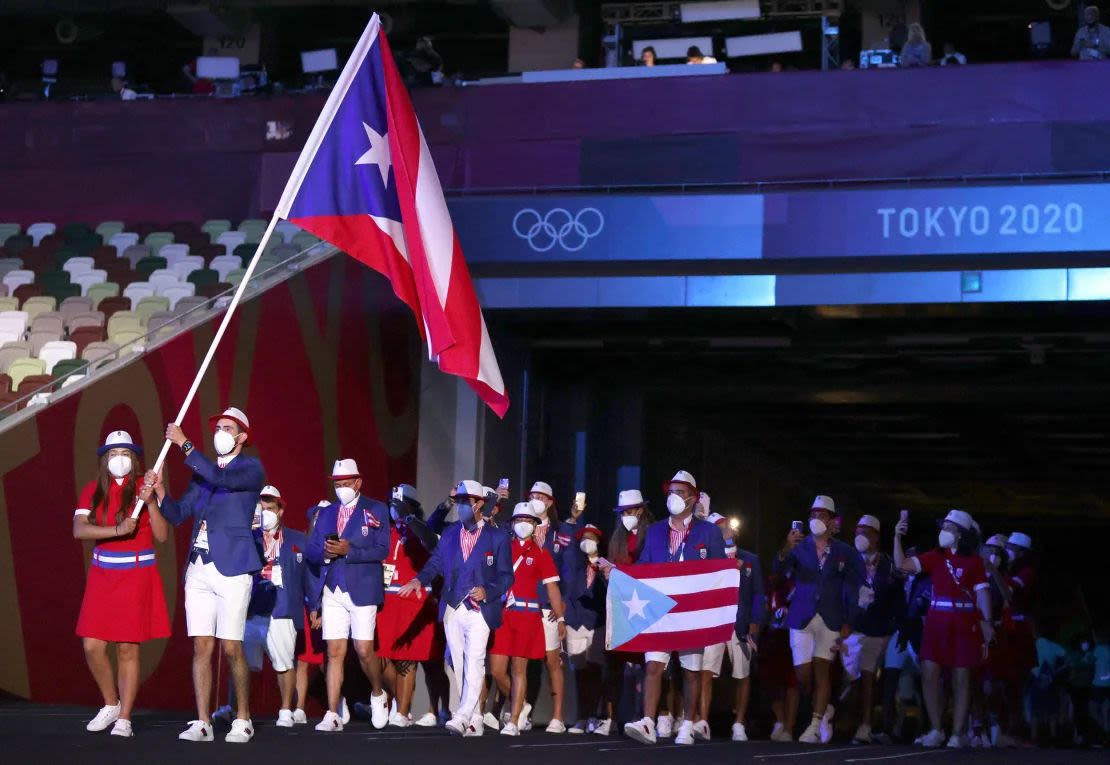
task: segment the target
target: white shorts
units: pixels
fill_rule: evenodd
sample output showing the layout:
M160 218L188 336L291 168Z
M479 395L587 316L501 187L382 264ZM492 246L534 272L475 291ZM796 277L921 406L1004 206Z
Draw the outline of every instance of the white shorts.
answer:
M750 673L750 657L741 647L739 640L734 633L728 642L712 645L705 648L701 667L702 671L710 671L715 678L720 676L724 657L727 650L732 668L732 677L739 680L747 678Z
M861 672L876 673L883 658L886 650L886 645L890 638L881 636L877 637L866 636L861 633L854 633L844 640L841 655L842 662L847 673L853 678L857 678Z
M815 658L831 660L839 633L826 627L821 615L817 614L811 620L804 629L790 629L790 644L793 656L794 667L809 663Z
M573 628L568 626L566 633L566 652L572 666L577 670L588 664L604 665L604 637L596 634L594 630L583 628Z
M198 559L189 564L185 577L185 606L188 637L214 636L222 640L243 641L244 637L247 612L253 584L253 576L248 573L227 577L219 573L212 562L201 564Z
M541 609L544 633L545 645L545 651L549 652L553 651L557 651L561 648L561 643L558 632L558 621L549 621L549 617L552 613L551 609Z
M704 649L684 651L674 652L678 654L679 660L679 664L682 669L695 672L701 671L702 667ZM650 662L654 662L663 664L665 670L670 664L672 652L645 652L645 663Z
M347 592L324 587L321 610L322 628L322 636L324 640L344 640L349 637L362 641L373 641L375 637L377 606L355 606Z
M266 650L274 670L280 673L293 669L297 636L297 630L293 619L287 619L271 618L266 639Z

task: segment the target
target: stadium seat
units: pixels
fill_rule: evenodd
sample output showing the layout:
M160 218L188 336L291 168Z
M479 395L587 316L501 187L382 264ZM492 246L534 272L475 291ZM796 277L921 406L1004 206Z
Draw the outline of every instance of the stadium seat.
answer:
M134 270L139 277L145 280L154 272L167 267L167 263L166 259L158 256L152 256L141 259L134 267Z
M58 250L53 253L52 257L57 269L64 269L66 263L73 258L81 257L80 251L72 247L68 246Z
M203 269L194 271L188 275L187 281L195 285L198 289L208 285L216 284L220 281L218 272L211 269Z
M139 278L137 274L132 270L128 261L123 258L101 268L105 274L105 281L120 284L127 284Z
M138 314L132 311L116 311L108 320L106 329L109 339L119 332L125 330L132 330L139 331L143 328Z
M8 256L16 256L36 246L34 239L28 235L24 234L19 234L11 236L7 239L3 246L4 253Z
M51 374L55 380L60 380L68 377L87 367L88 362L74 356L58 360L53 366Z
M115 343L103 341L89 343L82 352L81 358L93 364L108 358L113 357L118 353L119 349Z
M232 254L240 258L241 265L244 265L252 259L257 249L256 244L241 244L234 249Z
M160 254L160 249L164 246L174 242L174 235L168 231L156 231L149 234L143 239L143 243L151 248L152 254L156 255Z
M14 409L9 409L9 407L13 407L20 398L17 393L11 391L4 393L0 391L0 420L14 413Z
M92 299L86 296L80 296L78 297L68 298L60 304L58 311L68 323L71 317L92 311L93 307Z
M217 243L225 246L227 254L231 254L236 248L244 243L246 239L246 233L239 231L226 231L218 236Z
M17 389L18 394L22 397L37 394L28 401L28 406L39 404L47 403L49 399L49 394L52 389L52 385L54 381L52 375L42 374L24 376Z
M49 288L43 290L47 295L51 297L57 302L61 302L68 298L82 295L82 286L79 284L57 284ZM82 275L83 279L89 275Z
M21 303L25 302L27 299L44 294L43 286L33 283L28 283L18 286L11 294L22 302Z
M75 251L82 256L88 256L103 244L102 239L97 235L91 234L83 238L66 240L66 247Z
M125 250L129 247L138 244L139 237L137 233L129 231L123 231L112 236L108 241L110 245L116 248L117 252L117 257L122 257Z
M0 373L0 393L6 393L11 391L11 378L5 373Z
M31 357L31 347L29 343L25 341L12 341L4 344L0 349L0 372L4 373L8 373L11 365L17 360Z
M26 231L27 235L31 236L35 245L38 245L41 240L47 235L55 233L56 229L56 224L49 222L37 222L29 226Z
M136 232L139 236L140 241L144 240L150 234L164 229L164 227L158 224L147 222L136 222L129 225L129 230Z
M52 254L60 249L63 249L66 243L60 234L50 234L43 237L35 246L45 254Z
M274 233L274 239L284 243L290 243L292 240L301 230L298 226L288 221L282 220L276 225Z
M158 256L165 258L168 265L172 265L181 259L188 256L190 252L188 244L178 243L171 243L163 246L158 252Z
M47 296L37 296L26 299L22 306L22 310L28 314L29 322L40 313L56 311L57 302L53 297Z
M69 339L76 344L76 352L78 356L84 358L83 353L86 347L92 343L106 341L107 334L103 326L99 324L97 325L80 326L70 331Z
M235 269L242 269L242 264L241 259L233 255L224 255L212 259L209 265L209 268L216 271L218 276L219 281L226 281L228 273Z
M201 227L201 231L208 234L210 241L214 243L221 234L231 230L231 224L230 220L222 219L213 219L205 222Z
M17 223L0 223L0 246L10 237L21 233L21 226Z
M54 311L43 312L31 318L31 322L29 328L30 331L48 331L55 332L60 337L64 335L65 331L65 322L61 313Z
M47 374L53 374L54 367L56 363L62 360L70 360L76 358L76 344L71 341L51 341L43 345L38 354L38 358L43 361L45 372Z
M87 371L86 372L77 374L71 374L63 380L60 387L65 388L71 385L76 384L88 376ZM86 365L87 367L87 363L83 362Z
M208 299L202 296L192 296L180 298L173 308L173 312L179 317L191 311L202 308L208 304ZM189 318L193 318L192 314Z
M110 245L103 245L96 248L88 255L94 259L94 268L103 268L108 264L117 262L119 260L118 253L115 247Z
M56 341L62 340L62 333L50 331L44 331L30 330L27 335L27 341L31 347L31 357L38 357L39 353L46 343Z
M13 360L7 370L7 374L11 377L13 389L18 391L23 379L31 375L39 375L43 374L44 366L41 359L26 357Z
M233 290L232 285L224 283L214 282L197 286L197 295L209 299L215 298Z
M211 261L213 258L226 255L226 248L218 244L206 243L199 246L191 248L191 254L203 257L207 261Z
M18 287L23 285L32 283L35 279L35 275L32 271L24 269L18 269L7 272L3 278L3 282L8 288L9 292L13 294Z
M152 256L152 251L147 245L135 244L124 249L122 256L130 263L132 270L140 261Z
M60 232L64 239L68 241L80 239L84 238L92 233L92 229L87 223L81 222L71 222L63 226Z
M20 258L9 258L5 257L0 259L0 278L1 278L12 270L23 270L23 260Z
M131 302L130 298L119 296L104 298L96 307L104 315L106 322L115 313L122 310L127 311L131 311Z
M25 311L19 310L9 310L0 312L0 330L20 334L25 332L29 324L29 316Z
M87 311L85 312L72 314L67 316L66 321L66 328L71 334L79 328L91 326L94 327L102 327L106 324L104 314L98 311Z
M149 318L153 315L160 312L168 312L170 307L168 298L157 296L149 296L141 299L132 311L139 317L141 325L145 327L149 327Z
M189 274L197 270L205 269L205 262L204 258L198 255L188 255L176 261L170 266L180 281L186 281Z
M256 243L260 241L268 225L268 221L261 219L245 219L238 225L237 230L246 234L246 242Z
M22 333L17 333L9 329L0 329L0 347L23 341L23 337Z
M105 221L98 224L95 229L95 233L99 234L105 242L110 242L112 237L124 231L125 224L121 221Z
M119 346L123 354L134 352L142 345L136 342L146 335L146 331L140 328L136 330L128 329L124 329L109 335L109 341L114 343Z
M83 295L87 295L89 289L95 285L107 282L107 272L103 270L95 270L90 272L74 274L72 278L72 284L79 288L79 294Z
M148 282L155 287L156 292L163 288L178 285L183 283L171 269L160 269L152 273L148 278Z
M177 302L183 298L194 296L196 291L195 285L190 283L178 283L173 285L169 285L159 288L157 295L165 297L169 299L171 308L176 307Z
M131 306L133 310L143 298L152 297L156 294L156 287L152 283L145 281L137 281L129 284L124 290L123 295L131 300Z
M42 285L45 289L60 285L66 285L70 284L72 280L72 276L69 271L63 270L53 270L51 271L46 271L38 275L37 282Z
M119 284L114 282L105 282L107 283L90 286L85 296L91 299L94 308L98 307L102 300L114 297L119 296L120 292Z
M148 316L146 323L147 331L154 331L162 327L175 325L177 320L177 314L173 311L166 310L154 312Z
M293 238L292 243L297 249L299 253L320 243L320 239L311 233L302 231Z
M81 273L86 273L93 270L96 267L94 258L89 256L79 256L70 258L63 263L62 269L74 276Z
M0 298L0 312L14 311L19 309L19 301L17 297L5 296Z
M224 280L234 286L238 286L246 274L246 270L240 267L232 270L226 276Z

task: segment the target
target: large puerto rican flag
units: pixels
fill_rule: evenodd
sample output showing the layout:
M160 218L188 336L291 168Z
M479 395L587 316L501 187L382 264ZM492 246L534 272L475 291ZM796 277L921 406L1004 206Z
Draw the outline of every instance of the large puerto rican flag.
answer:
M336 83L290 177L275 213L324 239L388 277L395 293L420 319L421 336L427 341L430 355L444 372L462 377L500 417L510 405L469 272L452 225L438 176L407 92L399 74L378 16L373 15Z
M738 607L740 574L734 559L634 565L613 569L610 574L607 595L606 648L635 652L692 650L727 641L734 630Z

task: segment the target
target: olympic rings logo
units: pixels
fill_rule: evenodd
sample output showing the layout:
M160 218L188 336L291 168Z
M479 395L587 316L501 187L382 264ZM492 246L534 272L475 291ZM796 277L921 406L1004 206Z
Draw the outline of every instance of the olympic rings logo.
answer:
M514 216L512 226L515 235L527 241L532 250L538 253L549 251L558 245L568 252L576 252L582 250L589 240L599 235L604 225L604 215L595 207L586 207L573 216L566 208L555 208L542 215L539 211L529 208L522 209Z

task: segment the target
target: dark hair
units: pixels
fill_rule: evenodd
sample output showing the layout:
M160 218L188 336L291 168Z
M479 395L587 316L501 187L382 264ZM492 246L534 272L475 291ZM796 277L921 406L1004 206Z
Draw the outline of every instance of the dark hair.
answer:
M614 530L610 537L608 548L608 558L614 565L624 565L632 562L632 558L628 548L628 533L620 519L622 514L617 514ZM655 520L647 506L643 504L638 526L638 548L642 548L646 535L646 527Z
M107 465L111 454L110 450L101 455L96 489L93 495L90 522L97 526L97 509L108 499L111 482L115 479L108 469ZM113 525L120 523L129 515L130 509L135 500L137 482L139 475L139 461L138 456L134 451L128 450L131 454L131 471L129 475L130 480L123 485L122 490L121 504L117 511Z
M644 54L650 52L654 60L658 61L658 54L653 46L645 46L641 51L641 60Z
M687 58L699 58L704 56L699 46L693 45L688 48L687 53Z
M973 527L966 530L961 529L958 540L956 552L960 555L970 556L977 555L980 547L982 543L980 533Z

